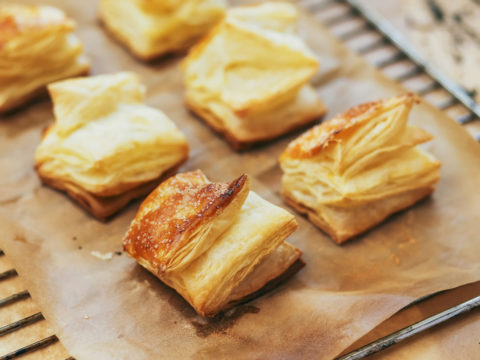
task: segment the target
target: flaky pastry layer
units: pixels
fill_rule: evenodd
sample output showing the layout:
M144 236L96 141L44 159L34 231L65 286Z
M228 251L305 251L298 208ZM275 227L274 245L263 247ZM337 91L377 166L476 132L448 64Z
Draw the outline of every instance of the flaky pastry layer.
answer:
M176 175L161 184L142 204L124 239L124 249L142 265L182 295L201 316L211 316L249 297L277 279L299 268L301 252L283 240L297 228L295 218L284 210L269 203L250 190L248 177L244 175L229 183L212 183L199 171Z
M440 163L431 155L416 146L433 138L425 131L407 124L410 111L417 98L410 94L382 101L360 105L333 119L311 129L292 142L280 157L280 164L284 173L282 179L283 193L288 202L305 213L319 226L339 242L365 231L393 213L411 205L432 192L439 179Z
M100 17L107 28L138 57L144 60L150 60L168 53L179 52L187 49L222 18L226 4L224 0L185 0L179 1L151 0L100 0Z
M310 221L327 233L333 240L339 244L343 243L353 237L363 233L380 223L393 214L407 208L428 196L436 189L432 186L407 191L403 193L394 195L365 204L357 204L351 207L328 205L321 205L314 209L309 208L303 204L299 202L286 190L281 193L287 203L300 213L306 215Z
M4 113L17 107L43 92L47 84L62 79L88 73L90 66L90 62L84 54L82 45L78 39L73 33L75 23L59 9L49 6L1 5L0 11L0 113Z
M52 178L43 177L41 173L38 174L42 182L54 188L65 192L88 212L101 221L107 221L107 219L121 210L133 200L145 197L153 190L164 180L175 173L182 164L180 163L167 170L158 178L145 183L140 184L127 191L117 195L107 196L98 196L89 192L75 184Z
M188 156L188 145L184 136L167 116L160 111L143 104L144 88L133 73L118 73L117 74L75 79L54 83L48 87L54 103L55 121L45 133L35 155L35 167L42 180L70 193L88 194L95 198L111 198L125 194L145 184L161 178L167 172L185 161ZM109 212L100 205L100 212ZM100 204L105 202L95 201Z
M187 105L217 131L224 134L236 148L277 137L316 119L325 113L325 108L315 91L308 83L318 69L318 62L315 56L295 33L295 27L298 15L295 6L284 3L268 3L260 5L235 8L228 11L225 19L198 44L192 48L182 65L185 75Z

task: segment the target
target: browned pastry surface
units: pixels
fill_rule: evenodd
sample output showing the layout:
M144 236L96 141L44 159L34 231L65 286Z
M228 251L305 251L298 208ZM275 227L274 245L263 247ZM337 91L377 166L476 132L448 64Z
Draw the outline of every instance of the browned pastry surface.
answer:
M201 316L212 316L240 302L246 301L277 284L300 269L304 265L300 259L301 251L283 240L297 228L295 218L284 210L269 203L250 191L250 183L247 174L227 183L211 183L200 170L174 176L165 181L154 191L143 202L123 241L125 251L142 265L183 296Z
M280 163L284 173L282 180L282 193L286 201L298 211L307 215L311 221L331 236L337 243L341 243L372 228L394 213L412 205L432 193L439 178L440 163L416 145L429 141L434 137L422 129L407 124L411 107L420 100L413 94L406 94L394 98L361 104L309 130L290 143L280 157Z

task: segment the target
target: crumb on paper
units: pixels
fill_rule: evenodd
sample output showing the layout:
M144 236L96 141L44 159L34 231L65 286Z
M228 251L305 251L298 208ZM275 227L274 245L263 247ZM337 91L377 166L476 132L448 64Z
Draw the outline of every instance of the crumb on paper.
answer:
M82 317L86 320L88 320L90 317L88 315L84 315L84 317Z
M399 265L400 263L400 259L399 257L395 255L395 256L392 257L392 259L396 265Z
M91 255L101 260L110 260L113 258L113 254L112 252L102 253L98 251L91 251Z
M399 257L396 255L391 255L390 260L394 262L396 265L400 265L401 261Z

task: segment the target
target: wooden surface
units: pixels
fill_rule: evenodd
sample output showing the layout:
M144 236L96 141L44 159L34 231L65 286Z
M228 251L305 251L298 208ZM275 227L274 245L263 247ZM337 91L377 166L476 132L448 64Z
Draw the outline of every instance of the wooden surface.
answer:
M381 43L381 36L372 29L367 27L365 20L358 17L345 17L345 21L339 21L349 10L349 6L336 1L303 0L301 4L315 14L316 18L330 25L332 32L344 40L352 50L361 52L370 63L381 67L385 74L393 78L401 78L413 71L415 67L408 59L394 60L399 51L392 46ZM446 106L445 111L454 118L460 118L469 114L462 105L450 101L451 97L445 90L433 87L433 80L427 76L420 73L407 79L402 83L414 91L424 92L424 97L437 106ZM0 356L10 353L20 348L54 335L46 320L40 320L0 337ZM0 307L0 328L7 325L40 312L34 300L28 296L21 300ZM352 349L397 329L399 324L406 324L423 319L429 314L416 307L411 307L396 315L397 320L403 316L403 321L386 322L375 331L367 335L351 347ZM49 345L20 357L23 359L65 359L70 356L58 340ZM14 275L0 281L0 300L26 290L20 277ZM391 17L394 23L400 15L395 7L387 8L383 0L372 0L372 6L378 6L387 17ZM465 289L459 289L447 292L450 294L448 304L455 305L457 298L459 303L466 295L472 293L472 287ZM475 137L480 137L480 120L476 119L465 125L469 132ZM9 262L8 255L0 255L0 273L13 269L14 265ZM476 292L480 287L478 284L473 286ZM452 323L458 322L462 319L452 321ZM370 47L371 51L364 51ZM329 5L321 4L334 3Z

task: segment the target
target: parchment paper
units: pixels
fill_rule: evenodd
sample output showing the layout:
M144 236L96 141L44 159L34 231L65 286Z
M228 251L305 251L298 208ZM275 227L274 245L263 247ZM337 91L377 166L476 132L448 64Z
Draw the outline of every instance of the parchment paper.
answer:
M360 238L340 247L302 217L297 215L300 227L289 240L303 251L307 266L289 281L271 293L237 308L214 320L205 320L196 315L183 299L124 254L105 261L91 255L91 251L112 252L121 250L121 240L139 205L134 203L108 223L101 223L90 217L64 195L40 184L33 170L33 153L39 142L41 130L53 119L49 101L42 101L3 120L0 124L0 226L2 233L0 245L13 261L31 293L69 352L78 359L178 359L247 358L280 359L306 358L331 359L374 327L420 296L479 280L480 272L478 235L480 206L480 147L459 125L427 104L419 105L412 113L412 122L431 132L436 138L426 147L443 162L442 177L437 190L432 197L397 215ZM284 207L279 193L281 173L277 164L278 155L297 133L246 153L236 154L203 123L187 112L183 105L183 87L178 58L168 58L153 64L145 64L135 60L105 33L96 21L96 1L45 1L61 7L76 19L79 25L78 33L93 61L93 74L130 70L139 73L148 88L148 103L165 111L185 133L192 148L190 159L181 170L201 169L213 180L228 180L244 172L252 176L252 189L274 203ZM306 16L301 22L301 33L321 58L337 60L337 68L323 73L318 82L320 95L333 115L363 101L386 97L406 91L385 78L341 45L324 29Z
M416 360L445 359L478 360L480 351L480 308L472 311L426 331L388 349L371 356L370 360ZM353 344L345 352L353 350L374 340L387 335L402 328L427 318L479 295L480 291L480 281L441 293L432 298L423 301L417 304L407 307L384 322Z

